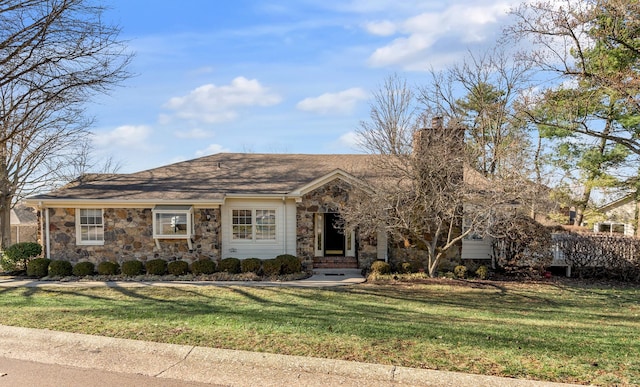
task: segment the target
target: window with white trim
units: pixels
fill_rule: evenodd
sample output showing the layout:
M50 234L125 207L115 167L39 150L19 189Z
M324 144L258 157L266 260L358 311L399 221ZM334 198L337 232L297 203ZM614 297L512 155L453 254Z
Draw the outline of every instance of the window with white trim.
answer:
M276 234L276 209L232 209L231 214L232 239L240 241L274 241L277 239Z
M193 211L191 206L156 206L153 210L153 234L154 238L171 239L185 239L190 238L193 234Z
M103 209L78 209L76 212L76 224L77 244L82 245L100 245L104 244L104 232Z

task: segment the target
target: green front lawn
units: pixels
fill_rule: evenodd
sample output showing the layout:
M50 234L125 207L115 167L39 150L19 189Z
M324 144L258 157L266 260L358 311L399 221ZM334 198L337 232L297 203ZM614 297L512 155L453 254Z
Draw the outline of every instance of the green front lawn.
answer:
M423 284L369 284L327 290L290 288L217 287L154 288L25 288L0 290L0 324L67 331L161 342L311 356L543 380L604 385L640 385L640 289L629 287L591 286L568 283L525 284L506 282L429 281Z

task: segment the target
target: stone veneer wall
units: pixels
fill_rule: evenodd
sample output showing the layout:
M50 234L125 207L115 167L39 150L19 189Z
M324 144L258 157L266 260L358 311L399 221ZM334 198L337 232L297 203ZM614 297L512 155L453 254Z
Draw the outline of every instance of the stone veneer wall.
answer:
M169 261L178 260L184 260L188 262L203 258L220 259L220 209L197 209L194 213L194 232L193 251L189 251L187 241L183 239L160 239L160 249L157 248L152 235L152 210L148 208L134 208L104 209L104 245L100 246L76 245L75 208L49 208L49 223L51 254L51 259L66 260L73 262L90 261L96 264L103 261L121 262L136 259L142 261L159 258Z
M339 179L333 181L304 195L299 203L297 203L296 217L297 231L297 255L306 267L312 267L315 250L314 245L314 213L339 213L349 199L349 191L353 188L349 184ZM371 263L377 258L377 242L375 236L366 236L356 233L356 240L358 264L362 268L369 267Z

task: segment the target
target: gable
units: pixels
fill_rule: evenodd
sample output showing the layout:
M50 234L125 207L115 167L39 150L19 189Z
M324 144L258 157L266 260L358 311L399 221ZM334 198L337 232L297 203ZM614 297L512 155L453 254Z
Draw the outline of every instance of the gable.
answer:
M306 184L291 192L290 194L296 196L301 196L332 182L339 179L352 186L361 188L370 193L371 188L362 180L340 169L337 169Z

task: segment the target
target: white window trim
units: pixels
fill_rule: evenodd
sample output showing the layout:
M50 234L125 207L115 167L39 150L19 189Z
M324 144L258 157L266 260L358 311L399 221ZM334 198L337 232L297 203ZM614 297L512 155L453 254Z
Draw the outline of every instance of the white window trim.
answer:
M76 226L76 245L87 246L99 246L104 245L104 210L100 208L76 208L75 212ZM102 224L88 225L91 226L102 226L102 240L82 240L82 234L81 213L82 210L100 210L101 214Z
M280 213L278 207L264 206L240 206L229 208L229 234L230 242L234 244L275 244L279 243L279 235L278 230L280 226L279 219ZM274 225L275 229L274 233L275 237L274 239L256 239L257 228L256 215L256 211L274 211L275 219ZM234 234L233 230L234 226L233 221L233 211L239 211L237 210L251 211L251 239L234 239Z
M193 251L192 240L194 233L194 215L193 206L156 206L152 211L152 221L153 237L158 248L160 248L159 243L159 239L185 239L189 245L189 249ZM165 234L157 233L157 214L169 214L186 215L187 226L185 234Z

